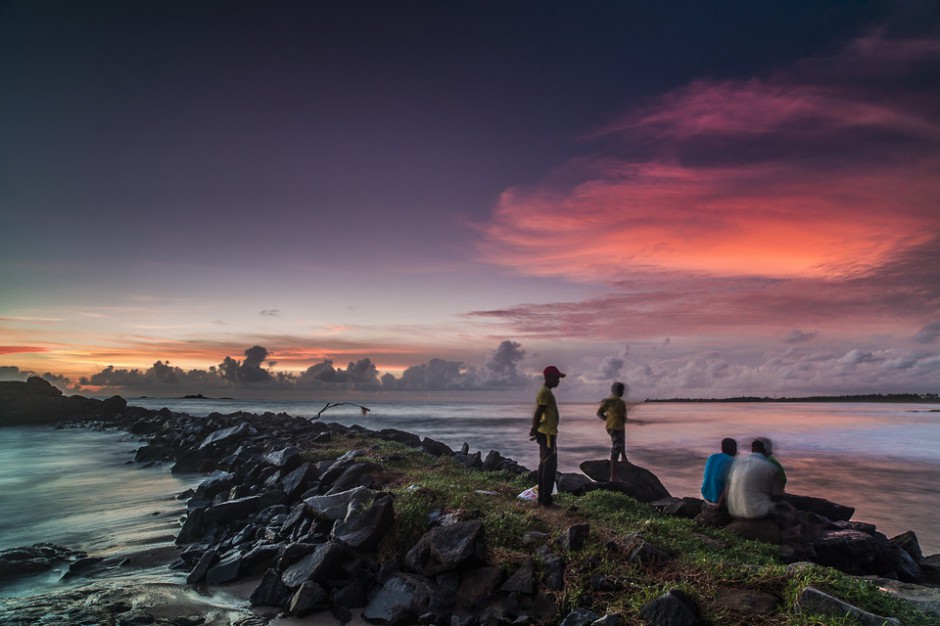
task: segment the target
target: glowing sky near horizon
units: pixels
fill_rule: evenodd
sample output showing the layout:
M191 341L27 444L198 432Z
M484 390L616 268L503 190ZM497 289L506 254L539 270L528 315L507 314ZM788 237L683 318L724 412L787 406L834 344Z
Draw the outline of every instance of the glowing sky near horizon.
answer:
M940 392L940 8L933 2L916 2L746 3L719 10L693 2L532 5L499 2L135 3L6 2L0 13L0 294L0 377L47 373L76 382L108 367L145 370L157 360L200 371L262 345L273 370L300 372L326 359L339 365L365 358L393 376L436 358L479 366L509 361L528 376L551 362L568 371L569 396L595 397L618 377L639 397ZM519 353L499 356L504 341L519 343Z

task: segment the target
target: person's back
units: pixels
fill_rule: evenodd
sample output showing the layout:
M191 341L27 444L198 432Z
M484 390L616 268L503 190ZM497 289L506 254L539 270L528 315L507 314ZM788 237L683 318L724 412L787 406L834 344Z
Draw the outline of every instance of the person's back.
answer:
M772 496L780 493L777 467L762 454L753 452L750 456L736 460L733 464L729 473L726 500L729 512L732 517L748 519L759 519L771 515L773 505Z
M701 490L703 498L710 504L718 504L726 487L728 475L735 456L737 452L737 444L735 440L730 438L724 438L721 444L722 451L709 456L705 465Z

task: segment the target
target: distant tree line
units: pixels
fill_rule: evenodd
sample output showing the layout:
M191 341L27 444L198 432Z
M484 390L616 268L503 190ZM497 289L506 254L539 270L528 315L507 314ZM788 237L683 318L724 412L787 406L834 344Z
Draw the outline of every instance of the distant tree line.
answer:
M681 398L659 399L645 399L646 403L678 403L682 402L691 403L720 402L725 403L790 402L858 402L873 403L877 402L900 403L940 403L940 394L934 393L917 394L911 393L879 394L864 394L856 395L791 397L770 397L740 396L725 398Z

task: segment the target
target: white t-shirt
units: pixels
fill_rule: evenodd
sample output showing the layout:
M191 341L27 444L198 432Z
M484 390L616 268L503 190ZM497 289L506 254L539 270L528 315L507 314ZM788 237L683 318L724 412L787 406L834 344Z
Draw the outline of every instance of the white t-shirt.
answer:
M728 487L727 504L730 515L738 518L757 519L770 515L772 504L771 495L778 491L776 480L779 469L762 454L754 453L747 457L737 459L732 465L728 479Z

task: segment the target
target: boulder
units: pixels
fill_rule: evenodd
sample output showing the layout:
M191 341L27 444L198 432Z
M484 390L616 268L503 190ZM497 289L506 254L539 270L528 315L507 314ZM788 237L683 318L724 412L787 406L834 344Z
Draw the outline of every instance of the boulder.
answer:
M788 502L800 511L815 513L834 521L849 521L856 510L854 508L831 502L831 501L821 498L787 493L783 495L783 500Z
M797 599L796 608L799 613L813 615L825 615L839 617L850 617L856 620L863 626L901 626L901 622L895 618L878 616L861 609L812 587L805 587Z
M341 569L343 563L349 559L349 550L341 544L334 542L330 542L317 547L315 551L285 569L281 577L282 582L289 588L294 589L309 580L316 582L322 582L335 575L336 570Z
M704 500L699 498L689 497L678 498L674 497L670 497L654 501L650 504L659 510L664 514L693 519L700 515L705 504Z
M237 441L237 440L256 435L258 431L247 422L243 422L238 425L217 430L206 437L197 448L202 449L214 444L225 442Z
M205 521L211 523L224 523L246 517L276 503L283 498L283 494L279 492L269 492L264 494L244 497L220 503L207 508L204 517Z
M206 572L205 581L211 585L217 585L237 580L241 573L242 565L242 556L241 552L234 550L224 556Z
M58 563L75 558L81 558L87 555L83 552L77 552L65 547L50 543L38 543L30 546L8 549L0 551L0 579L25 575L50 569Z
M618 482L609 483L610 471L610 460L590 460L582 462L579 466L582 472L598 483L589 487L592 489L603 489L623 492L642 502L651 502L665 498L670 497L670 493L653 473L646 469L629 463L618 463Z
M542 561L542 574L543 582L546 588L552 591L560 591L564 589L564 577L566 565L564 558L557 555L550 555Z
M316 479L318 475L314 465L308 462L302 464L286 474L280 481L280 488L286 495L288 499L293 499L298 497L307 490L310 483Z
M568 551L577 551L582 550L589 534L590 526L586 523L574 525L566 529L559 537L557 541L558 546L563 550Z
M313 496L303 500L308 510L318 517L335 521L344 519L352 503L359 505L373 500L376 492L364 487L358 487L343 492L320 496Z
M453 456L454 452L448 445L430 438L426 437L421 442L421 447L430 454L437 457L448 456Z
M300 586L290 599L288 609L291 615L295 617L303 617L313 612L328 608L329 604L329 594L318 583L311 581L305 581Z
M671 555L650 543L638 535L634 534L627 537L627 540L623 549L626 556L626 560L632 564L647 567L657 566L673 559Z
M205 578L208 571L218 560L219 556L217 550L213 548L204 552L194 568L187 577L187 584L192 585L202 582Z
M421 447L421 437L412 433L392 428L388 428L379 431L380 436L384 439L401 443L410 447Z
M282 608L286 606L291 596L290 589L282 582L280 574L274 569L268 569L259 584L251 594L249 600L252 606L269 606Z
M816 554L816 562L855 575L880 574L893 565L897 555L888 541L883 535L877 534L872 535L856 530L829 530L812 539L812 544Z
M533 559L527 558L503 584L501 587L501 591L513 593L514 592L529 595L535 592L535 563Z
M328 495L339 493L358 487L371 488L374 482L373 476L371 475L383 469L380 465L370 462L358 462L352 464L345 468L341 474L336 478L327 494Z
M292 446L288 446L280 450L268 453L264 457L264 461L271 465L289 472L299 466L303 461L302 453L300 449Z
M342 542L351 547L369 550L376 548L394 523L394 509L392 496L384 496L375 500L367 510L361 511L355 506L350 506L346 518L337 522L333 527L331 535L333 540Z
M560 626L587 626L599 619L598 615L592 611L584 608L576 608L569 613L560 623Z
M455 570L464 565L476 565L485 563L486 552L482 534L483 529L482 520L471 520L434 528L425 534L405 555L405 564L412 571L430 577L448 571Z
M501 569L497 567L481 567L468 570L462 573L458 587L456 591L457 607L462 610L476 612L482 609L496 591L503 580L503 574Z
M559 473L556 478L556 484L559 492L566 493L572 493L578 495L585 493L588 488L594 481L589 477L580 473Z
M682 591L673 589L643 606L640 611L642 617L653 626L704 626L705 622L697 606L692 598Z
M883 578L875 578L871 582L883 592L893 597L909 603L922 612L936 618L940 618L940 588L909 583Z
M435 592L434 585L428 580L421 577L409 574L395 574L386 581L378 592L362 611L362 616L367 622L378 624L412 624L417 623L417 617L426 613L430 605Z
M913 531L908 531L890 539L890 543L899 547L906 551L912 558L917 563L924 561L924 556L916 535Z

